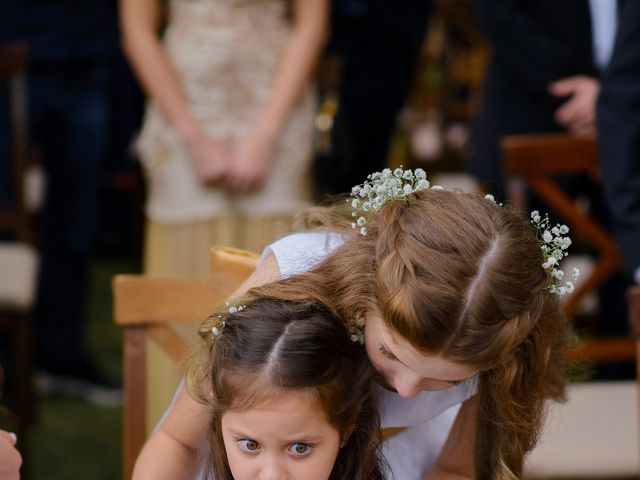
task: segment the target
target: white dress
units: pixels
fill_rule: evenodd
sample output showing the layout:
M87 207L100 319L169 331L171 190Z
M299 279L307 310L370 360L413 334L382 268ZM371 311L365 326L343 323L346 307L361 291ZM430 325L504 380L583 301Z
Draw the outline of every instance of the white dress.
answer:
M395 480L423 480L426 474L432 470L462 403L476 393L478 380L474 377L456 386L438 391L425 391L410 399L404 399L395 393L376 387L376 393L381 410L382 428L407 427L404 431L387 440L382 448ZM287 277L307 271L319 263L329 254L343 243L341 234L316 232L294 234L283 238L266 247L260 261L273 253L277 262L282 276Z

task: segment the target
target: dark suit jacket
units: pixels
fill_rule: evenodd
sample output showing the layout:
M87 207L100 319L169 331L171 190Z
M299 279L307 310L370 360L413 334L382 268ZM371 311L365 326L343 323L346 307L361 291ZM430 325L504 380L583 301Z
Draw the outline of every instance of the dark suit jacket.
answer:
M474 124L471 147L466 166L497 198L504 200L502 161L498 143L501 136L511 134L552 132L563 130L553 119L554 110L564 101L550 95L547 90L549 83L564 77L582 74L596 76L596 71L592 58L591 20L588 0L474 0L474 9L479 26L489 41L492 53L483 89L483 100Z
M640 0L626 0L619 5L619 28L611 61L601 80L601 92L597 107L597 118L601 163L605 195L613 219L616 235L624 257L627 269L632 272L640 266Z

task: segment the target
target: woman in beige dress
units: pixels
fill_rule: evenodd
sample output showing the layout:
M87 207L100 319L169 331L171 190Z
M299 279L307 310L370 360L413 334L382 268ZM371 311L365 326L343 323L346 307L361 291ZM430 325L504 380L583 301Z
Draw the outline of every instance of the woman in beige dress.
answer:
M326 37L328 0L294 0L289 3L282 0L169 0L168 21L161 40L158 35L161 2L157 0L120 1L125 51L150 99L143 128L137 145L147 178L148 196L146 210L148 220L145 244L145 272L150 273L207 273L209 246L215 243L231 245L257 251L289 229L292 214L308 205L310 191L307 174L311 153L314 104L309 78Z
M230 245L260 252L263 247L289 230L293 214L308 205L307 173L311 150L314 105L309 78L326 36L328 0L120 0L120 9L124 49L149 98L147 113L137 147L147 178L147 219L144 254L144 271L150 274L205 274L209 272L209 249L212 244ZM147 343L149 402L147 406L147 428L152 428L169 402L182 375L170 357L152 342ZM159 37L161 5L169 8L163 36ZM179 332L184 336L194 332Z

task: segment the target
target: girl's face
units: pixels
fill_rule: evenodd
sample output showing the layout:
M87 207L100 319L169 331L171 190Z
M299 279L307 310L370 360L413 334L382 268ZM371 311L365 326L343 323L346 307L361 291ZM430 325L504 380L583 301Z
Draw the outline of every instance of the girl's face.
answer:
M340 434L327 420L325 414L319 406L312 393L307 390L296 390L279 395L263 405L243 410L228 410L221 417L221 428L228 461L234 480L328 480L338 454L340 442Z
M376 369L385 379L380 381L385 387L395 391L404 398L411 398L424 390L442 390L456 385L478 373L473 368L447 360L441 356L433 355L426 355L418 351L405 340L392 332L385 324L380 315L369 311L365 317L365 345L368 357Z

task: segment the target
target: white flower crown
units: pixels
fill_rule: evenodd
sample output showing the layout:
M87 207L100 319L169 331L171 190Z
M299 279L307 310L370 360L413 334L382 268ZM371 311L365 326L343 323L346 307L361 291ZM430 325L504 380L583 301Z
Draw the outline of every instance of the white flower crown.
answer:
M352 321L347 325L349 338L353 342L362 345L364 344L364 318L359 318L359 319ZM211 329L212 337L216 337L221 334L226 324L226 316L217 313L214 317L215 322ZM234 314L245 309L246 305L236 306L235 303L227 301L225 303L229 314Z
M226 317L220 314L214 316L216 321L211 330L212 335L215 337L222 333L226 323ZM234 314L245 309L247 306L237 306L233 303L228 301L225 304L230 314Z
M388 169L370 174L365 182L352 188L350 202L353 209L352 216L358 219L351 224L352 228L359 228L361 235L367 236L367 218L359 213L377 211L390 201L406 201L407 196L419 190L428 189L443 189L439 185L431 186L424 170L419 168L414 171L397 168L392 171ZM570 238L566 235L569 231L568 226L559 224L552 228L547 215L543 218L535 210L531 215L532 223L535 227L537 236L540 242L544 261L541 267L548 273L549 281L547 287L552 294L564 295L573 292L575 280L579 274L578 269L574 268L566 283L562 283L565 275L559 267L559 261L568 255L566 250L571 244ZM489 194L484 197L496 204L494 197Z
M537 238L540 240L544 261L542 266L548 274L549 278L548 288L551 293L555 293L559 295L563 295L573 293L575 282L579 275L579 270L574 267L565 284L563 282L565 275L564 271L559 266L559 262L568 255L567 249L572 244L571 240L567 235L570 229L565 225L558 224L551 228L549 218L546 213L543 218L536 209L531 214L531 222L536 229Z

